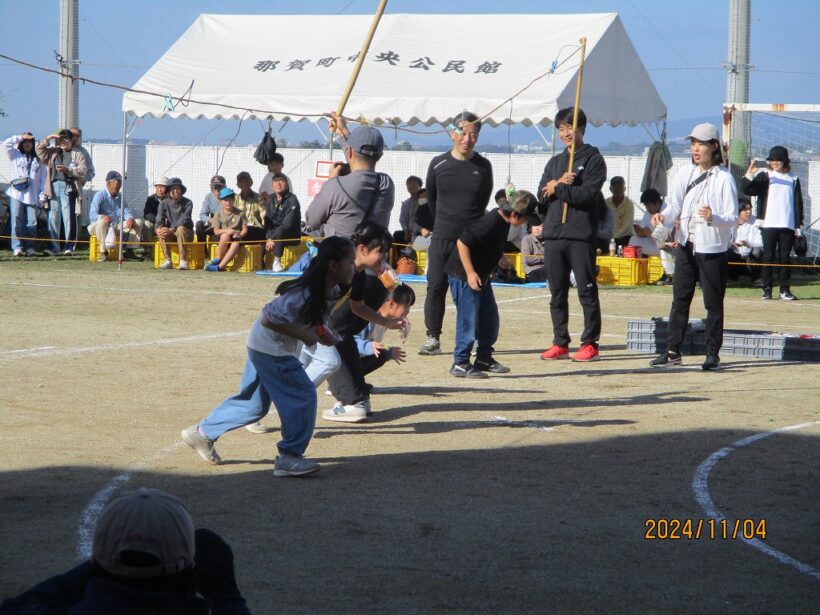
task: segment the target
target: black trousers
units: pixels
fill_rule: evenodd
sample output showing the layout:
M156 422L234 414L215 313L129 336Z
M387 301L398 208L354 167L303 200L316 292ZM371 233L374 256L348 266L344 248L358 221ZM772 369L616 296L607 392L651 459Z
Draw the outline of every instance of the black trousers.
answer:
M595 246L594 242L559 239L544 241L545 266L549 288L551 292L550 311L554 333L553 344L560 346L569 346L571 339L568 329L569 313L568 294L571 287L570 280L570 271L576 275L578 297L584 311L584 328L581 338L581 344L594 343L598 341L601 331L601 314L595 270Z
M745 258L733 249L730 249L728 253L728 270L727 275L729 280L735 281L739 280L742 275L748 275L751 281L755 281L760 277L762 268L754 265L761 262L762 250L758 248L754 248Z
M526 274L526 282L531 283L545 282L547 279L547 273L545 267L540 269L536 269Z
M724 324L724 298L726 289L728 256L727 252L704 254L693 252L692 243L677 247L675 255L675 274L673 284L673 300L669 318L668 339L668 349L672 352L679 352L688 325L690 308L697 282L701 281L704 305L707 311L705 331L707 355L717 357L721 348Z
M795 233L791 228L761 228L763 243L763 263L790 265L791 261L790 256L793 245ZM779 284L781 293L790 290L791 267L779 267L764 266L761 275L761 280L764 288L771 288L774 270L779 270Z
M277 228L273 230L271 239L275 241L272 251L274 257L281 258L286 247L300 244L301 232L299 229L293 229Z
M445 268L446 264L456 247L456 239L440 239L433 236L427 256L427 266L426 275L428 284L424 307L424 313L427 335L438 338L441 333L445 309L445 302L449 289L448 277Z
M343 339L336 347L341 359L341 367L328 378L328 385L335 398L344 405L352 405L363 401L369 398L369 394L366 389L364 376L383 366L390 358L389 352L382 352L379 357L374 356L360 357L355 342L352 337Z
M245 238L245 241L250 242L258 242L266 240L266 231L264 228L252 226L248 226L248 232Z
M210 222L206 224L199 220L195 224L195 234L198 242L205 243L208 237L212 242L215 241L214 237L213 228Z

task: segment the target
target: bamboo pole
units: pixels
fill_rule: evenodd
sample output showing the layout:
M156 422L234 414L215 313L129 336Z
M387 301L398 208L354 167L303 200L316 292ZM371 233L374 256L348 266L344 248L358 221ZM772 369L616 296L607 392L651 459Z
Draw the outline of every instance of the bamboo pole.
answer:
M580 51L580 60L577 80L572 122L573 140L570 148L570 152L568 168L568 173L572 172L574 164L575 148L575 132L577 129L577 124L581 91L582 85L584 64L587 39L585 37L580 39L581 50ZM563 202L562 224L566 223L568 212L568 202Z
M379 5L370 26L370 28L361 49L346 89L342 97L336 110L337 114L341 116L354 87L370 45L383 13L387 4L387 0L380 0Z

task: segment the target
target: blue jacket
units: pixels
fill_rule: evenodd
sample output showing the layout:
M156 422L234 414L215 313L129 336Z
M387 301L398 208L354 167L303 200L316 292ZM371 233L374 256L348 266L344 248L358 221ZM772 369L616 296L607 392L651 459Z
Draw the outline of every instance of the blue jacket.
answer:
M122 192L118 193L117 197L112 198L106 187L96 193L91 203L89 211L89 220L90 224L94 224L101 215L107 215L111 217L112 221L119 221L120 217L120 207L122 200ZM128 205L124 204L124 221L134 217Z

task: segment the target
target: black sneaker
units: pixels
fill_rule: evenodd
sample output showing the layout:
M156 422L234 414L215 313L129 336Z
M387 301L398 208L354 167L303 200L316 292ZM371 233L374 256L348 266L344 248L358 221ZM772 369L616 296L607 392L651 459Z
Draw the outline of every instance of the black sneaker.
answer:
M483 372L498 373L510 373L510 368L501 364L492 357L488 362L477 360L473 363L475 368Z
M797 300L796 296L791 293L790 290L786 290L780 292L779 296L781 300L792 301Z
M464 378L479 379L488 377L486 373L477 369L468 362L460 364L453 363L449 371L450 375L460 378Z
M715 371L721 369L719 357L715 356L707 355L706 359L702 365L702 371Z
M762 294L761 298L764 300L771 300L772 298L772 292L771 288L764 288Z
M673 277L670 275L664 274L656 283L656 285L661 286L671 286L673 283Z
M661 368L675 366L680 366L682 363L682 357L680 353L668 351L659 355L649 363L650 367L657 368Z

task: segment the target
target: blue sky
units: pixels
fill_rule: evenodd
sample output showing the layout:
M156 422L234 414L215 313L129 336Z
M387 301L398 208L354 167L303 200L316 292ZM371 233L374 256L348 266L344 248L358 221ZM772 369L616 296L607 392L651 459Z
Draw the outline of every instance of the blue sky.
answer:
M387 11L394 13L562 13L617 12L668 109L670 123L705 117L718 124L725 95L725 73L721 65L727 58L728 0L690 0L681 3L662 0L576 0L572 3L536 0L390 0ZM268 14L273 13L358 14L374 12L377 0L172 0L79 0L81 74L99 80L132 85L202 13ZM820 102L820 46L815 28L820 21L820 3L796 0L756 1L752 3L751 97L752 102ZM38 137L57 128L58 78L0 60L0 107L7 115L0 118L0 135L32 130ZM59 0L0 0L0 20L4 24L0 47L1 52L40 65L55 67L54 51L59 45ZM122 128L121 93L91 85L80 85L80 122L88 138L119 138ZM206 142L213 143L233 137L239 122L181 121L146 119L137 126L134 137L194 143L214 128ZM592 129L590 140L633 142L649 138L641 128ZM283 135L292 142L320 137L315 127L304 124L287 126ZM236 143L251 143L259 140L259 122L244 122ZM506 128L482 134L482 140L500 143L506 141ZM533 130L516 129L513 141L522 142L538 138ZM493 31L490 21L486 31L476 36L501 37L515 34Z

